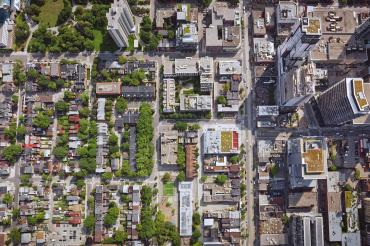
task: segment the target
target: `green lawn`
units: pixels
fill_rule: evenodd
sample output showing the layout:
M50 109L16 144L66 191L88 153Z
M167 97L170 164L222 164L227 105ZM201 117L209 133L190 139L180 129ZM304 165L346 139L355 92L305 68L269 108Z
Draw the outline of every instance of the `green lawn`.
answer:
M59 13L63 9L64 5L63 0L46 0L44 5L40 8L40 12L39 17L40 24L44 24L48 26L48 27L52 27L56 26L57 21Z
M118 50L118 48L111 37L110 36L108 32L105 32L104 34L99 30L93 30L94 38L93 43L94 41L94 49L97 51L113 51L111 52Z
M173 182L169 182L163 185L163 192L165 196L173 196L174 194L175 186L174 188L174 184Z

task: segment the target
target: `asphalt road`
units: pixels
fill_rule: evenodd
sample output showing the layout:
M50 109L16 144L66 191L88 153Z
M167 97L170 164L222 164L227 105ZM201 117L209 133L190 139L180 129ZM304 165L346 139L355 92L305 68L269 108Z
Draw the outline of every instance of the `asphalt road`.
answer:
M246 10L243 16L244 22L244 30L243 28L244 37L242 51L243 78L247 85L246 94L246 98L244 102L244 123L246 138L244 143L246 152L246 184L247 214L246 218L248 238L247 241L247 245L254 245L256 242L255 238L254 213L253 206L254 202L253 181L254 174L253 169L253 152L254 138L253 134L254 130L254 121L253 98L253 92L251 89L253 85L249 59L250 50L249 33L249 22L250 12ZM247 2L244 2L244 5L247 6Z

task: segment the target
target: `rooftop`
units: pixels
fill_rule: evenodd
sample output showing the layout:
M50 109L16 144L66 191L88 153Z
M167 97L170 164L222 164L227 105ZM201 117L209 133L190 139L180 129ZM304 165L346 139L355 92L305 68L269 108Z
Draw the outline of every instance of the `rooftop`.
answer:
M360 111L362 111L369 108L369 105L367 99L365 95L364 90L363 80L361 79L353 79L352 82L353 89L354 95L355 98L359 107Z
M178 131L176 130L168 130L162 129L161 133L161 163L162 165L171 164L176 164L177 159L178 143Z
M278 116L279 114L279 106L275 105L271 106L257 106L257 115L260 116Z
M121 83L119 82L98 82L100 83L96 83L96 94L99 95L120 95L121 93Z
M209 95L187 95L181 94L180 97L180 111L210 111L212 108L212 97Z
M219 127L214 128L207 128L204 133L204 154L222 154L239 153L240 136L238 128Z
M198 67L198 60L196 59L189 58L186 58L182 59L175 59L175 74L177 75L196 74L199 72Z
M303 143L303 156L304 162L306 165L306 172L309 173L322 173L324 168L324 163L323 161L324 155L323 151L321 147L321 142L316 140L306 139Z
M290 191L288 201L289 199L289 203L288 207L291 208L299 208L316 207L317 205L317 193L315 192L291 192Z
M192 183L190 182L180 182L178 186L179 194L179 217L180 215L179 222L179 226L180 236L191 236L192 234L192 216L193 212L192 199Z
M274 61L275 53L274 43L266 38L254 38L253 40L254 46L254 50L255 58L256 62L270 62Z
M219 61L219 74L222 75L227 75L242 74L242 69L241 62L237 60L230 60L228 61Z
M322 33L321 28L321 22L319 18L303 18L302 21L302 30L307 33L305 34L319 35Z

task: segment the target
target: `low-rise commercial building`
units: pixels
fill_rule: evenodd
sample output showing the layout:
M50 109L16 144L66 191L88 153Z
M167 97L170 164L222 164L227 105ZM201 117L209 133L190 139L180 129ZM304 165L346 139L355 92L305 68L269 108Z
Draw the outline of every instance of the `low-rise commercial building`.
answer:
M180 111L185 112L198 112L211 111L212 107L212 97L208 95L186 95L182 94L181 96L180 94Z
M122 92L121 88L122 88L120 82L98 82L100 83L96 83L96 93L99 97L99 95L110 96L117 96L121 95Z
M224 127L218 126L220 127L208 128L204 131L204 135L203 140L204 138L203 148L204 146L203 153L206 154L236 154L240 152L240 135L239 130L235 127Z
M161 146L161 164L164 165L175 165L177 162L178 142L178 131L176 130L168 130L162 129L163 131L162 130L160 134Z

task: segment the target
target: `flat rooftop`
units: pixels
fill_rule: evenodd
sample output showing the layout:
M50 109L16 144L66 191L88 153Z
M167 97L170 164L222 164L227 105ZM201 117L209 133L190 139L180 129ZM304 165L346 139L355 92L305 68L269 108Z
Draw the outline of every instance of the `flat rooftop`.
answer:
M175 59L175 73L178 74L193 74L198 73L198 60L196 59L189 58L185 58L183 59Z
M352 9L342 9L334 8L336 9L320 8L315 8L313 12L308 12L308 17L315 17L321 20L322 28L322 33L331 35L336 34L353 34L355 31L357 26L356 13L358 13L356 8L356 12Z
M307 138L303 140L303 151L302 155L304 162L306 165L306 172L310 174L313 173L323 173L324 171L324 153L322 147L322 140L318 139L307 139Z
M321 22L319 18L303 18L302 21L302 29L307 33L305 34L319 35L322 33L321 28Z
M296 208L315 207L317 204L317 193L315 192L292 192L294 193L289 193L289 198L288 196L289 203L288 207L291 208Z
M353 78L352 83L354 96L356 100L358 106L361 112L362 110L368 109L369 105L365 94L364 89L363 80L358 78L354 79Z
M121 83L119 82L102 82L100 83L96 83L96 94L100 94L102 95L107 94L105 95L120 94L121 92Z
M277 9L276 13L277 17L277 22L280 23L285 23L295 21L298 17L298 7L296 3L289 1L279 1L279 4L277 5Z
M253 31L254 35L259 35L261 36L266 34L266 30L264 14L262 10L253 10L252 13L253 27Z
M242 74L242 69L241 62L237 60L231 60L229 61L219 61L219 74L222 75L227 75Z

